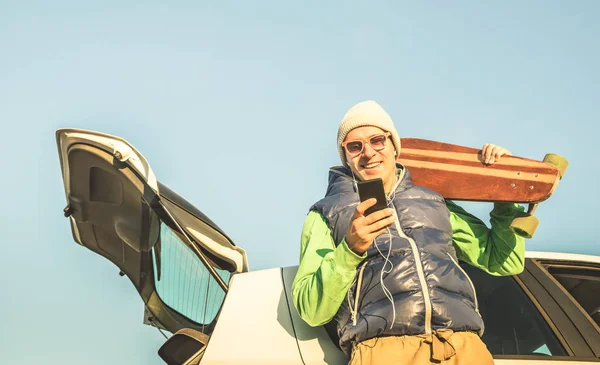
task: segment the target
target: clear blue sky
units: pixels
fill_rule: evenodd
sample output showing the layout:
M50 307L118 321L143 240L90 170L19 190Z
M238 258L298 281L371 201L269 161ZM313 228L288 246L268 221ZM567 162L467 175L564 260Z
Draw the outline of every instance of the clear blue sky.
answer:
M109 262L75 244L62 210L65 200L54 134L58 127L86 128L121 136L136 146L147 157L159 179L210 216L248 253L251 270L297 265L300 229L308 207L325 193L328 167L339 163L335 143L337 126L346 109L362 99L375 99L389 111L401 135L440 140L477 147L488 141L508 147L516 155L541 159L547 151L563 154L571 164L555 195L537 209L541 224L528 249L600 254L597 236L600 174L597 167L600 108L600 4L596 1L513 1L403 2L339 2L328 6L319 2L241 2L215 1L154 2L0 1L0 107L3 205L0 274L2 324L0 328L0 364L79 364L84 357L86 364L162 364L156 353L164 339L155 329L142 325L143 306L131 284ZM490 204L468 204L469 209L485 219Z

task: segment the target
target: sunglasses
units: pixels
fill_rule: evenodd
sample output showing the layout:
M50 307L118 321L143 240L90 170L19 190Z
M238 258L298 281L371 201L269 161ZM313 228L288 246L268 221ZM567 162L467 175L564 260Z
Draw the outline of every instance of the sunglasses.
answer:
M385 133L370 136L367 141L356 140L343 142L341 145L347 151L350 156L355 156L361 153L364 149L365 144L368 143L374 151L380 151L385 148L387 139L391 134L389 131Z

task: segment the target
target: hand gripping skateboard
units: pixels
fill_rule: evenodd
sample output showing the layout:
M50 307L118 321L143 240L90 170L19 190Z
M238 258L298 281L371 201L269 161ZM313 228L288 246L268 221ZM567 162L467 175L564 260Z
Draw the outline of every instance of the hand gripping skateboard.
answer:
M446 199L469 201L525 203L529 205L527 213L515 218L511 225L511 229L524 237L531 238L540 222L533 214L539 203L549 198L556 188L568 165L567 159L555 154L548 154L540 161L513 156L505 156L491 165L483 164L480 149L415 138L402 138L400 155L398 161L408 168L416 185L424 186L439 193Z

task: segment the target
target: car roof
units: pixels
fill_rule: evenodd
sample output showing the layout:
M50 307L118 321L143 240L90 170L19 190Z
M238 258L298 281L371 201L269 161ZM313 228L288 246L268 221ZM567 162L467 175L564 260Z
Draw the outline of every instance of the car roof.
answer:
M564 253L558 252L531 251L526 251L525 255L527 258L538 259L560 260L565 261L590 262L596 263L600 264L600 256L583 254Z

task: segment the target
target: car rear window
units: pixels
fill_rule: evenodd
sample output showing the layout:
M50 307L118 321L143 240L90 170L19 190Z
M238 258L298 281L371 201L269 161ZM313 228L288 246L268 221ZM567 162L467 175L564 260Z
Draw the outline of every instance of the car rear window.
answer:
M600 267L572 264L566 265L562 264L552 264L547 266L548 271L566 290L573 298L584 310L596 324L600 326Z
M214 320L224 300L225 293L194 252L165 224L161 221L160 230L160 243L153 248L155 284L156 291L163 302L171 308L193 321L201 325L208 325ZM225 282L229 281L231 273L214 267L215 271Z

